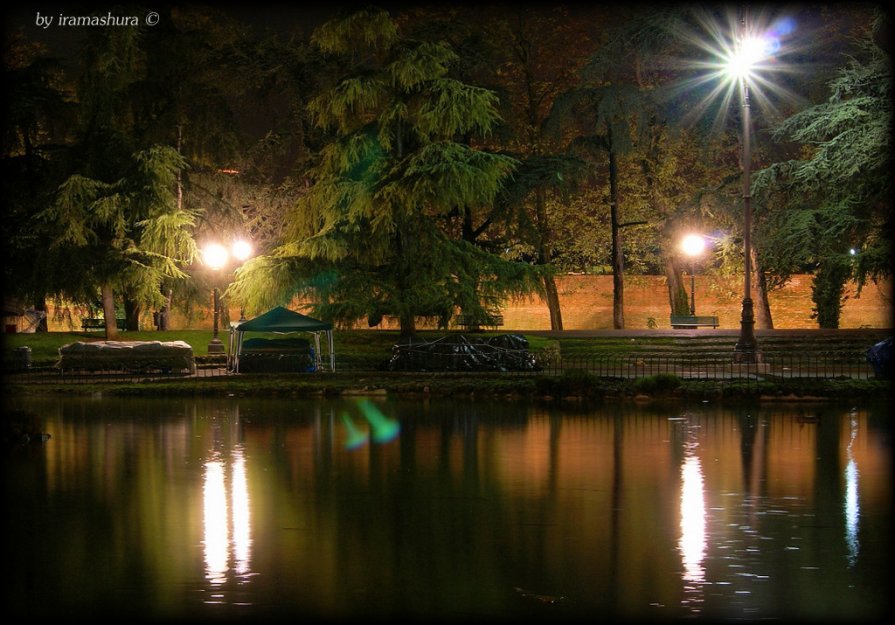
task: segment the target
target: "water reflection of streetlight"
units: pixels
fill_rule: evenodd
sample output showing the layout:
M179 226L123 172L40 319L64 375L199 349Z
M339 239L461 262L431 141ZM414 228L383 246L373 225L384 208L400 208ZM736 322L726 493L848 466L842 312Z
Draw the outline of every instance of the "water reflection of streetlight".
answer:
M688 234L683 239L681 245L682 250L690 259L691 295L690 314L695 316L695 267L696 259L701 256L705 248L705 240L701 235L695 234Z
M204 263L216 273L230 262L231 256L240 264L252 256L253 250L250 243L239 238L233 242L229 250L222 244L215 242L210 243L204 247L202 254ZM221 301L219 289L216 280L213 289L213 337L208 346L208 353L220 354L225 352L225 348L219 336L219 331L221 312ZM241 309L241 317L244 317L244 309Z
M206 567L206 576L212 584L219 585L226 581L226 574L228 570L228 525L227 502L224 469L223 463L219 461L210 461L205 464L205 472L203 488L204 536L203 542Z
M227 464L218 453L214 459L206 462L203 490L204 534L203 542L206 566L206 577L213 586L220 586L226 582L230 568L230 551L232 546L235 573L242 578L250 574L251 533L249 496L244 454L240 445L233 449L230 465L229 494L227 487Z
M681 432L686 438L682 441L683 455L680 467L681 488L679 508L680 514L678 548L683 568L682 577L684 597L682 601L695 615L701 612L703 601L703 587L706 582L704 562L707 549L707 523L703 469L698 452L699 443L695 436L695 428L687 416L676 420L680 422Z
M681 468L682 487L680 505L681 519L680 523L681 533L679 544L684 570L684 581L696 587L705 581L703 562L706 546L706 514L704 496L703 474L700 459L694 454L688 453Z
M853 567L857 562L860 546L858 529L860 514L860 508L858 486L859 474L853 448L858 431L858 422L854 410L850 416L850 435L846 451L848 460L845 470L845 494L843 506L845 515L846 529L845 539L848 549L848 564Z

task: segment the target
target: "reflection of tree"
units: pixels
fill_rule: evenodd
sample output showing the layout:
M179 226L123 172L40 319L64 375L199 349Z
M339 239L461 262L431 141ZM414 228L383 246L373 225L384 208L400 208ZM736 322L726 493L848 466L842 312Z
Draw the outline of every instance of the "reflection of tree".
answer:
M96 426L80 429L96 411L96 402L82 401L64 415L72 429L58 429L53 412L53 459L22 488L54 493L47 506L58 519L37 518L34 531L60 559L59 571L81 570L85 558L95 561L104 578L69 583L89 602L97 601L113 575L149 584L148 596L135 599L141 608L171 600L171 587L213 586L204 579L202 466L207 462L220 463L211 473L222 512L214 579L228 602L244 591L282 607L333 618L439 615L452 621L459 609L525 621L536 609L571 615L643 616L644 597L668 616L725 609L731 601L747 600L770 615L810 601L840 601L821 590L806 595L800 565L841 566L843 558L857 553L857 514L839 510L856 495L842 482L849 442L842 414L831 408L817 414L820 422L799 422L789 408L741 414L750 408L700 410L679 419L653 407L545 409L511 404L371 400L384 414L401 422L400 439L347 450L340 415L357 407L355 400L226 400L153 403L103 401L106 412ZM881 570L883 556L870 549L886 526L873 520L874 496L861 500L861 552L852 575ZM854 445L854 460L870 460L861 486L875 488L870 470L887 450L867 451L861 436ZM242 453L251 516L234 516L240 505L238 460ZM66 513L74 496L86 501L90 526ZM814 468L832 452L839 456L825 478ZM240 586L240 561L262 576ZM37 597L68 591L51 578ZM814 492L833 490L814 515ZM569 597L563 606L544 605L541 598ZM250 539L238 540L247 520L251 520ZM108 549L111 535L128 549ZM17 562L28 555L18 545L12 549ZM159 427L159 416L176 413L177 417ZM752 423L764 433L751 432L742 424Z
M620 592L619 583L619 547L621 542L620 527L620 512L622 504L622 477L623 463L622 459L623 445L623 425L624 421L620 413L616 412L614 417L613 436L613 474L612 481L610 558L609 563L610 567L609 582L610 593L609 606L612 614L618 614L618 597Z
M814 495L818 510L818 516L828 514L840 524L844 524L841 503L844 497L840 477L844 471L840 457L841 435L841 407L817 405L816 410L816 421L805 427L816 427L816 438Z
M738 415L738 419L740 432L740 445L742 469L743 487L744 495L748 497L751 493L753 477L754 446L756 438L758 424L751 407L743 411Z

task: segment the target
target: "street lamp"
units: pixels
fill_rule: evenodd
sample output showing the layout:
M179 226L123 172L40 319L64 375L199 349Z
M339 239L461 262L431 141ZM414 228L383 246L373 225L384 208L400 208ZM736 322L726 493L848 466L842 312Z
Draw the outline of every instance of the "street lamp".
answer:
M727 63L727 71L730 78L737 81L741 97L742 113L742 189L744 212L744 294L742 305L740 334L734 349L734 361L740 363L758 363L762 359L754 332L755 321L751 291L752 255L751 244L752 214L751 205L751 150L750 143L751 127L749 89L749 80L755 65L765 57L766 44L761 39L748 36L745 24L745 18L741 18L741 33L734 50Z
M690 311L691 316L695 316L695 261L703 252L705 248L705 240L701 235L695 234L688 234L683 239L681 245L681 249L690 259L691 294Z
M254 251L250 243L242 239L237 239L232 246L232 252L235 259L241 264L250 258ZM240 305L240 321L245 321L245 309L244 305Z
M203 262L216 273L229 263L231 256L241 263L248 259L252 253L252 247L248 242L240 239L233 242L229 251L224 245L214 242L206 245L202 252ZM225 347L219 336L219 330L221 314L221 301L219 289L216 282L213 288L213 337L208 346L208 354L225 354ZM243 308L240 315L244 315Z

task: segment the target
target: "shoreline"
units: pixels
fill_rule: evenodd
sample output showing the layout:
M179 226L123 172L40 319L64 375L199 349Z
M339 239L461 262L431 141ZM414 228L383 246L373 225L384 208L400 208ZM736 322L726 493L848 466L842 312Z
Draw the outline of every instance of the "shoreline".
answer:
M582 402L591 401L713 400L717 401L746 399L767 402L802 401L884 401L892 399L891 379L818 379L782 380L747 379L727 380L689 380L666 374L630 379L603 378L592 375L544 376L538 375L495 374L392 373L373 372L369 374L329 373L299 377L295 375L264 374L201 378L122 380L87 380L33 383L4 381L4 397L40 394L131 396L282 396L331 398L335 397L382 396L417 399L461 397L493 400Z

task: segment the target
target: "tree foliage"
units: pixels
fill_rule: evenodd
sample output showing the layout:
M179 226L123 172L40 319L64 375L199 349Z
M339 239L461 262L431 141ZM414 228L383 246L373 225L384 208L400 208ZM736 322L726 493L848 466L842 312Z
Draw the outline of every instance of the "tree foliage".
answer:
M365 316L373 323L386 314L398 317L403 334L413 334L417 317L432 317L445 326L457 307L472 315L483 316L507 294L527 292L534 272L450 235L446 224L465 208L492 204L516 164L510 157L477 149L463 138L487 134L498 119L496 96L491 91L461 82L449 74L458 57L445 43L404 39L386 12L370 7L322 25L311 38L342 72L336 81L307 104L317 125L333 134L330 142L322 148L317 165L308 172L313 184L291 213L284 242L268 256L256 259L241 270L230 293L257 306L290 301L295 294L313 294L315 314L349 324Z
M857 280L859 287L867 281L891 275L892 192L890 143L892 128L891 58L871 38L867 37L859 51L829 84L830 95L827 101L792 115L775 129L774 138L803 146L800 157L777 163L757 173L753 187L766 215L767 231L771 231L765 251L780 273L795 272L806 266L815 266L816 313L822 327L838 327L844 281L851 277Z
M141 145L135 128L136 90L145 72L145 52L142 47L139 28L130 27L97 32L89 38L84 49L84 68L78 80L78 124L73 144L68 151L65 179L48 205L36 215L50 228L50 248L66 255L81 266L77 281L64 287L65 293L80 294L92 290L101 291L108 338L117 334L114 292L125 293L135 302L148 305L160 303L162 277L186 278L183 268L191 262L196 250L192 235L196 215L178 206L174 196L176 179L185 162L175 149L162 145Z
M43 308L47 294L59 293L67 286L78 283L72 275L76 270L64 255L58 256L47 247L46 240L53 233L35 217L52 199L54 190L65 177L60 154L67 139L67 131L74 119L72 97L66 84L62 65L58 59L51 58L44 47L28 42L17 34L8 40L4 49L3 170L1 189L4 211L0 232L2 238L4 299Z
M614 6L454 6L402 7L394 16L373 7L345 13L313 31L259 35L221 10L183 5L167 9L156 27L88 30L74 80L38 47L15 36L4 52L4 270L8 293L37 305L50 295L93 304L102 292L112 302L157 306L172 288L181 309L208 300L208 274L192 261L196 240L237 233L251 236L262 255L245 265L228 297L257 310L298 297L315 303L315 314L350 323L394 314L409 334L420 316L446 324L456 311L483 316L513 296L536 290L545 296L555 330L562 327L556 271L612 271L621 282L621 273L664 272L672 312L687 307L677 243L683 230L695 228L715 238L713 271L742 274L741 180L736 135L739 108L718 97L707 106L713 85L683 80L705 70L684 59L707 59L706 38L725 39L723 8ZM826 7L796 9L794 22L811 23L811 44L790 49L799 71L773 76L801 100L756 98L754 161L765 168L754 176L754 247L759 289L783 285L796 272L814 272L815 315L822 326L836 326L846 279L864 283L891 275L891 99L890 46L883 23L830 74L854 28L867 22L868 9ZM615 304L616 325L623 325L623 300Z

